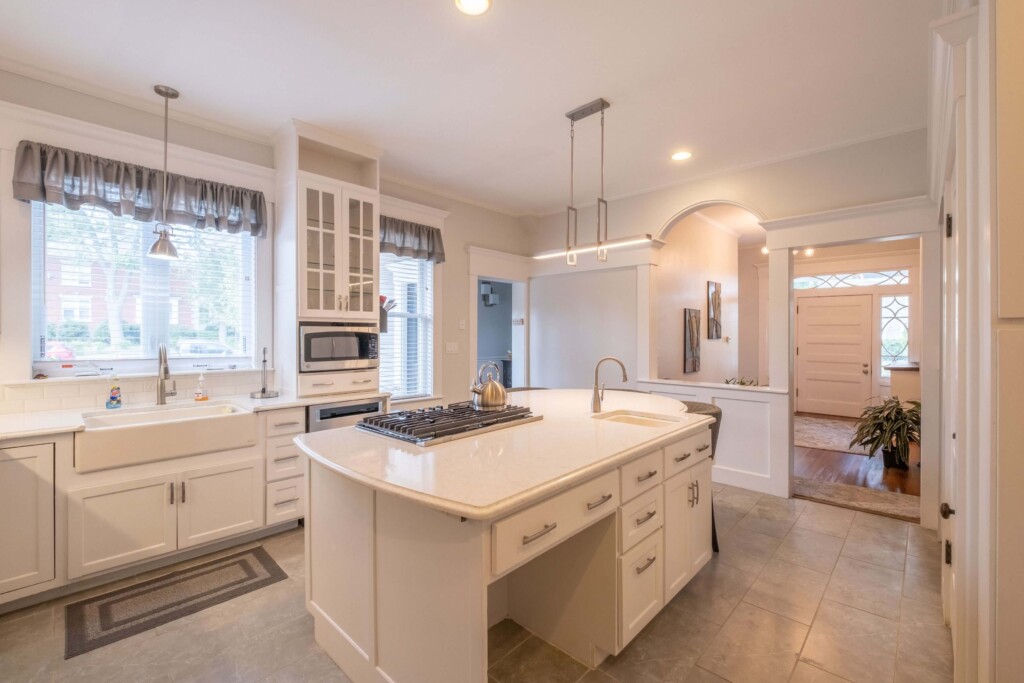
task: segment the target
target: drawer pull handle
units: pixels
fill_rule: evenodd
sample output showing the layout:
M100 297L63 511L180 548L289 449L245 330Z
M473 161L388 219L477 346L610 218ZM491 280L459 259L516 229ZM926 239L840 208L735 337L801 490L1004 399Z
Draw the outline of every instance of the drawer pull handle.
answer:
M642 566L636 567L636 574L639 575L643 573L653 565L657 559L656 556L647 558L647 560Z
M274 459L274 463L279 463L288 460L298 459L299 455L297 454L294 455L286 456Z
M169 482L170 496L170 504L173 505L175 504L175 486L173 482Z
M353 384L365 384L370 383L374 380L370 379L362 379L364 380L359 380L353 381Z
M295 498L294 498L278 502L273 505L277 506L280 506L298 501L300 499L297 497Z
M710 444L704 444L704 445L697 447L696 450L698 452L702 452L710 448Z
M298 421L292 421L288 422L276 423L274 425L275 428L279 428L298 425L301 423Z
M550 524L546 524L543 529L531 535L523 536L522 545L527 545L546 535L558 527L556 522Z
M693 508L694 504L694 484L690 483L688 486L688 506Z
M642 517L636 519L635 523L637 527L641 526L649 521L657 515L657 510L652 510L647 512L647 514Z
M613 494L609 493L604 495L599 499L586 505L588 511L593 510L607 502L613 498Z
M699 481L695 481L694 484L695 489L695 493L694 506L698 505L700 500L700 492Z
M333 382L324 382L314 383L311 385L315 387L326 386L333 386L335 382L331 381Z
M658 470L655 469L650 471L645 474L636 476L636 481L639 483L643 482L652 478L658 474Z
M691 457L692 453L691 452L687 452L680 456L674 458L675 462L681 462Z

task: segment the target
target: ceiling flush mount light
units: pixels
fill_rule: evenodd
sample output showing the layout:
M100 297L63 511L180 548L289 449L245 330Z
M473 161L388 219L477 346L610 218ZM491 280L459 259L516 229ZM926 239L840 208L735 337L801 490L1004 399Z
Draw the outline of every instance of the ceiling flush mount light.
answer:
M179 92L171 87L162 85L156 85L153 90L160 96L164 98L164 131L162 213L154 229L157 238L148 252L148 257L160 260L175 260L179 258L177 251L170 238L172 227L166 222L167 204L168 172L167 173L168 140L169 100L179 98Z
M472 16L478 16L487 12L491 6L491 0L455 0L455 4L458 9L465 14Z
M670 158L674 161L683 161L691 158L693 153L686 151L680 151L672 154Z
M576 122L596 113L601 113L600 192L597 201L597 240L594 250L597 254L597 261L607 262L608 222L608 205L604 197L604 111L611 106L605 99L599 98L567 113L566 117L570 119L570 201L567 207L566 240L565 256L567 265L574 267L577 263L577 254L582 253L578 247L578 213L574 203L574 130Z

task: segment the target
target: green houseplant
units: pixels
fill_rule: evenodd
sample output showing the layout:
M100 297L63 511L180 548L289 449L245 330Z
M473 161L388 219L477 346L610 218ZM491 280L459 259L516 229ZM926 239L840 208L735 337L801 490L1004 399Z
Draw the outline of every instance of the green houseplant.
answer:
M893 467L905 470L909 468L909 444L914 443L920 444L920 401L902 402L898 397L894 396L884 400L880 405L865 408L858 421L855 435L849 446L864 446L872 458L877 450L881 448L885 467Z

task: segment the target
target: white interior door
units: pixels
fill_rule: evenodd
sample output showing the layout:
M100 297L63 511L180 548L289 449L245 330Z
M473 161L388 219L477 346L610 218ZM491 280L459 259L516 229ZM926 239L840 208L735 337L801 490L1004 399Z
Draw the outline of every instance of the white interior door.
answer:
M858 417L870 398L872 389L872 352L873 348L872 295L800 297L797 309L797 400L797 411L830 415Z

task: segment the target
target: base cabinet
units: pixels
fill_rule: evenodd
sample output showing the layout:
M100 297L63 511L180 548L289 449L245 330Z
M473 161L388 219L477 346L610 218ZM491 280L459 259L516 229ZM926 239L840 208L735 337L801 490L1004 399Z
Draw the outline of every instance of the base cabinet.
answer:
M708 457L694 467L691 471L691 479L694 485L694 493L695 497L690 517L691 561L691 576L695 575L705 566L712 556L712 460Z
M262 460L248 461L74 489L68 492L68 575L70 579L155 557L179 549L219 539L259 527L263 520L262 489Z
M700 570L710 560L712 552L711 535L711 459L705 459L692 467L670 478L665 484L665 600L671 600Z
M54 541L54 443L12 447L0 449L0 549L0 594L52 580L55 576Z
M659 530L619 558L618 575L620 602L619 649L623 648L655 617L665 604L664 585L664 544L662 532Z

